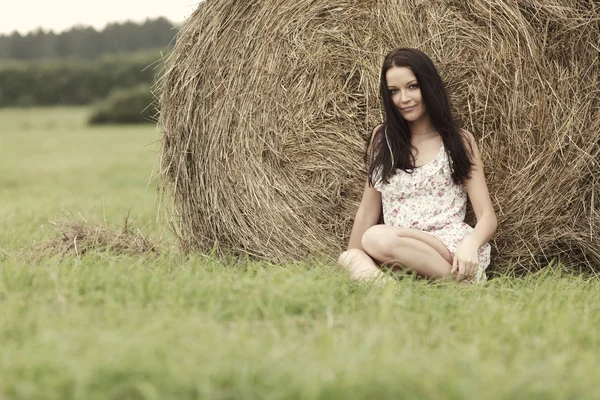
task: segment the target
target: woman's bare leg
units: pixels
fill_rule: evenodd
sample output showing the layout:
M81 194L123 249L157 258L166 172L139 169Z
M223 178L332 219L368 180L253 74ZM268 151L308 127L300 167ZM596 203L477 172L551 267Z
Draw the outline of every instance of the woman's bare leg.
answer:
M433 279L447 279L450 275L452 257L441 241L425 232L383 225L377 225L368 229L363 236L362 245L366 253L379 262L390 267L397 267L414 272L421 276Z
M350 249L350 250L343 252L340 256L338 260L339 265L348 271L351 279L365 281L380 281L385 282L392 279L384 274L378 267L376 263L372 260L370 256L360 249Z

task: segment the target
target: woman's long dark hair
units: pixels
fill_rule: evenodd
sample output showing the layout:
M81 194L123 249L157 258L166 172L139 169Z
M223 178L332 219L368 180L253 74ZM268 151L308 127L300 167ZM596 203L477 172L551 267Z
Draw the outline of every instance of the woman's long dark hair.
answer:
M389 179L397 168L410 173L415 167L415 160L411 150L411 134L408 123L400 114L392 99L386 80L386 72L393 67L407 67L412 71L418 81L426 111L434 127L440 133L447 153L451 159L452 176L455 183L463 183L470 177L473 163L466 147L459 123L452 114L452 107L443 82L438 72L430 58L420 50L407 48L401 48L392 51L385 57L380 76L380 95L383 106L384 116L383 124L379 126L373 134L372 145L367 147L366 158L368 165L368 176L369 184L373 185L375 178L389 184Z

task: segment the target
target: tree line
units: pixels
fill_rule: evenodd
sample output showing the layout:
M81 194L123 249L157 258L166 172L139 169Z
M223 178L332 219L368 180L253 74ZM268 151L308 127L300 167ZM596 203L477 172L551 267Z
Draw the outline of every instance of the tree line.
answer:
M117 88L131 88L144 84L149 87L155 83L158 76L163 72L164 64L161 54L157 50L148 52L132 53L102 56L93 61L72 59L66 60L49 60L41 62L19 61L0 63L0 107L17 106L71 105L87 105L102 99Z
M107 54L139 52L139 51L153 49L166 50L175 38L176 30L173 24L164 17L149 19L140 24L132 22L108 24L103 30L98 31L91 27L76 26L67 31L57 34L51 31L46 31L39 29L22 36L18 31L8 35L0 35L0 62L10 60L34 60L72 58L86 60L93 60Z

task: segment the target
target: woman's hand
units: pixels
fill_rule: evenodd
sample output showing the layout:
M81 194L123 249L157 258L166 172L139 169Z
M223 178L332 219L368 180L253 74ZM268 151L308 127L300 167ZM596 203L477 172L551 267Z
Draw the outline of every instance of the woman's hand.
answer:
M458 272L455 280L461 281L465 279L469 279L474 277L477 271L479 265L478 256L478 246L466 237L457 250L454 256L451 274L454 274L457 270Z

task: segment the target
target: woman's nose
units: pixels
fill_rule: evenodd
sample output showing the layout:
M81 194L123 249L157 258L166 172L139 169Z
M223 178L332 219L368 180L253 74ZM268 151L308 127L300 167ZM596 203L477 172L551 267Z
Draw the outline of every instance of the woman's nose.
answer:
M403 91L401 91L400 96L400 100L402 103L407 102L410 100L410 99L407 92Z

